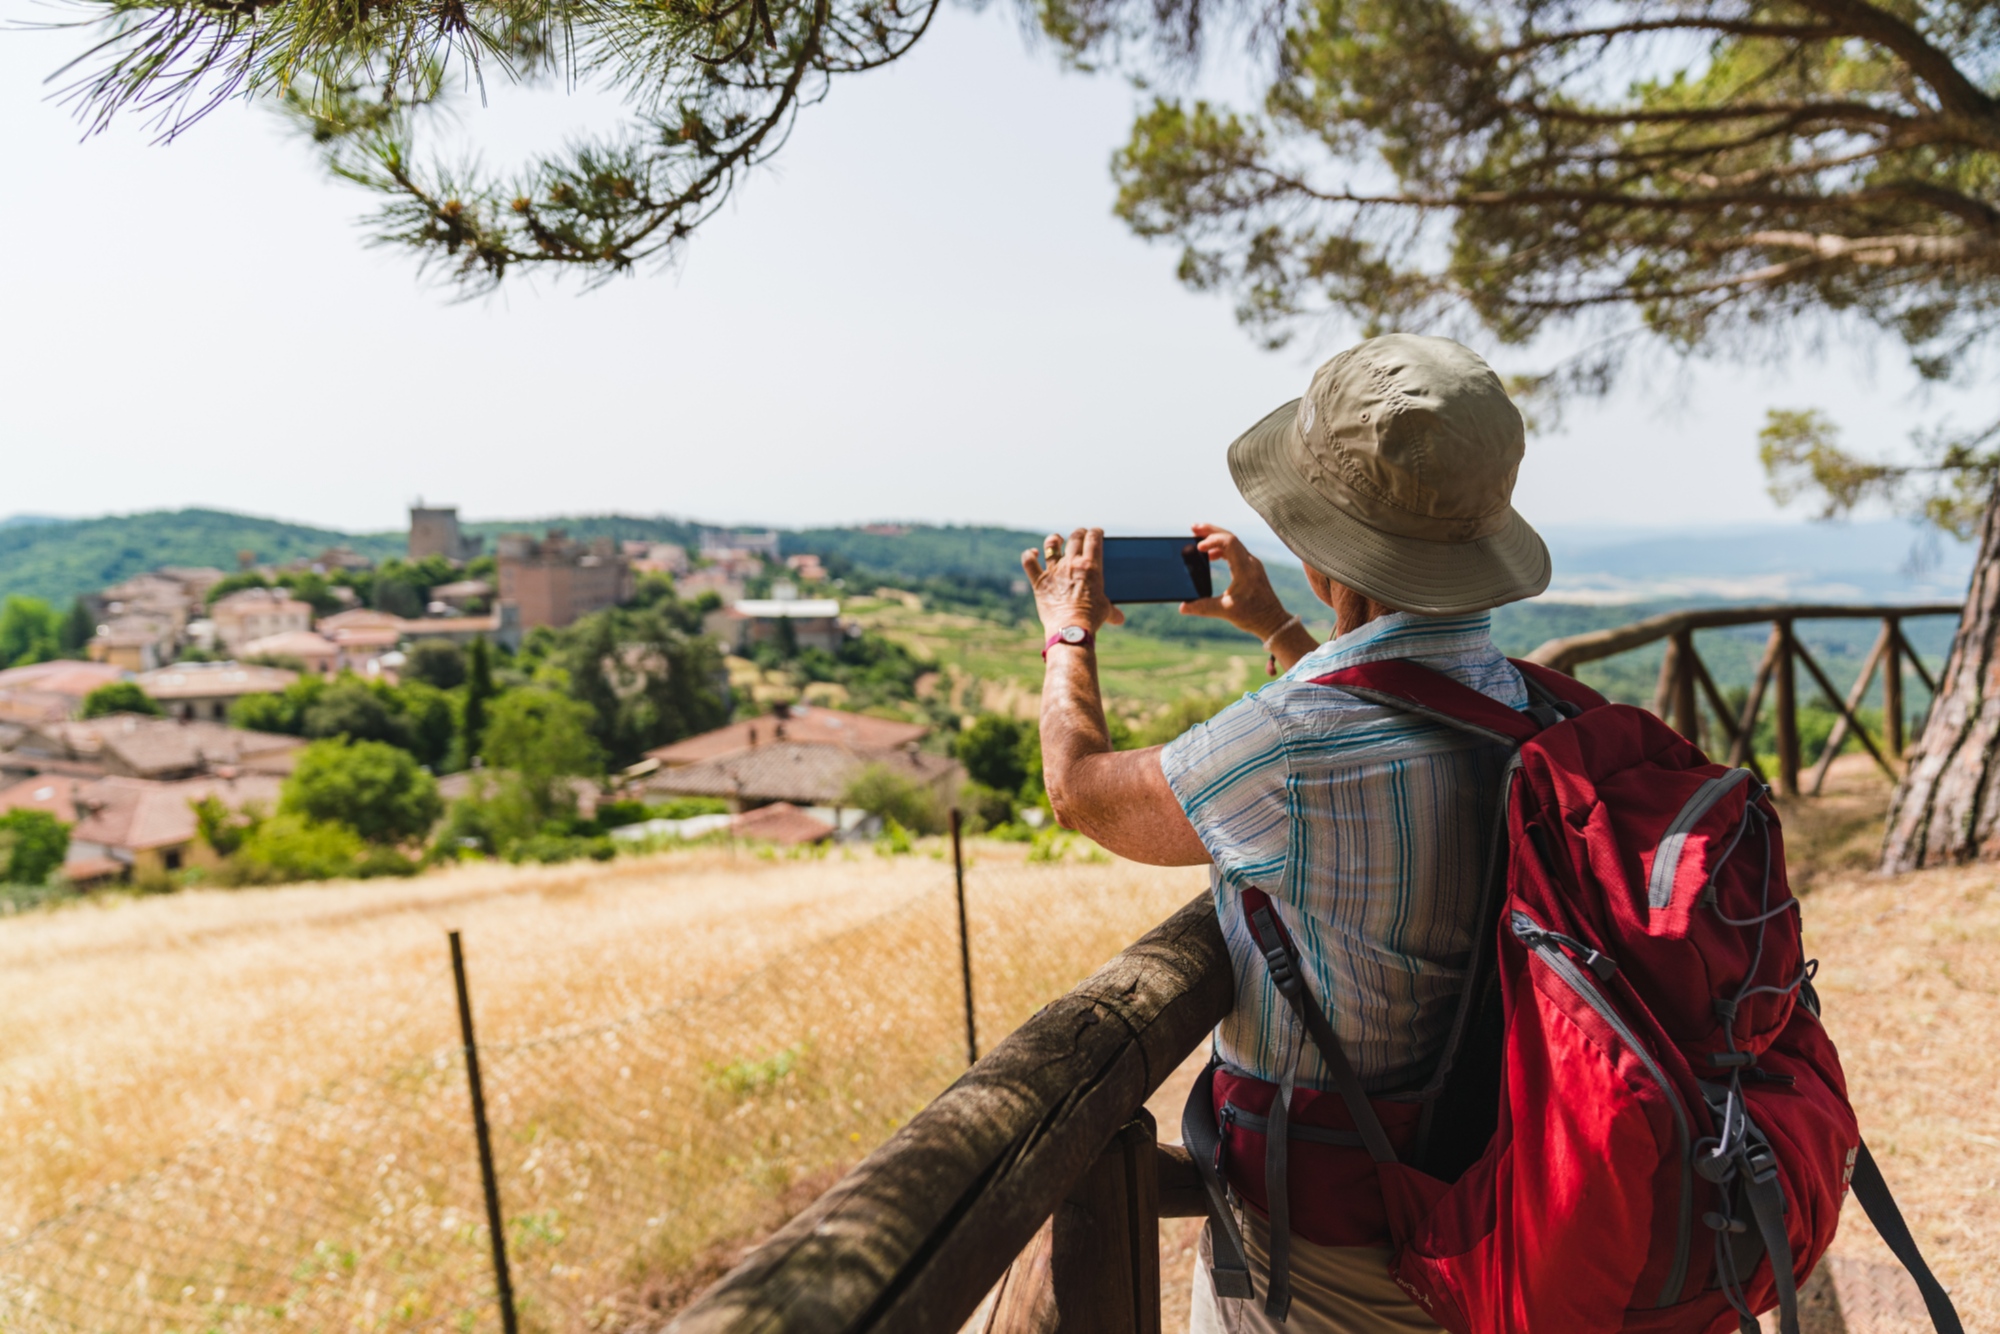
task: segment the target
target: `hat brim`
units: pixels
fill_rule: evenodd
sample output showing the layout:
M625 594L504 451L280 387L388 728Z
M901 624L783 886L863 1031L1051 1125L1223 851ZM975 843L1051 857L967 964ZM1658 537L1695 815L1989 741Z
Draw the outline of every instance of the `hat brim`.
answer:
M1231 444L1228 453L1230 471L1239 491L1293 553L1315 569L1378 602L1401 610L1429 614L1449 614L1487 609L1540 594L1549 585L1551 563L1546 544L1511 506L1504 526L1493 535L1465 542L1439 542L1401 536L1368 526L1318 493L1300 476L1294 461L1304 450L1297 436L1297 399L1267 415Z

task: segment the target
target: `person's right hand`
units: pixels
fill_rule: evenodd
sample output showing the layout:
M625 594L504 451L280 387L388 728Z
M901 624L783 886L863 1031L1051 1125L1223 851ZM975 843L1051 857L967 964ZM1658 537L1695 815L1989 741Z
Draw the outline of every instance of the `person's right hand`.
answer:
M1266 640L1292 618L1273 590L1262 562L1250 552L1234 534L1211 524L1194 524L1191 531L1200 539L1197 545L1211 560L1220 560L1229 567L1230 586L1218 596L1181 602L1178 609L1183 614L1221 619L1261 640Z

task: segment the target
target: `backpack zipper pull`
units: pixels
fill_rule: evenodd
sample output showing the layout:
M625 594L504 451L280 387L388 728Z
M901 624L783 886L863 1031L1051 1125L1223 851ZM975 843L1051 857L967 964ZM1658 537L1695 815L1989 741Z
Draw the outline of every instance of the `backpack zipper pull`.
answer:
M1511 927L1517 938L1527 947L1534 950L1558 949L1579 961L1603 982L1608 982L1617 971L1618 965L1615 960L1583 942L1567 935L1540 928L1524 915L1516 913L1512 918Z

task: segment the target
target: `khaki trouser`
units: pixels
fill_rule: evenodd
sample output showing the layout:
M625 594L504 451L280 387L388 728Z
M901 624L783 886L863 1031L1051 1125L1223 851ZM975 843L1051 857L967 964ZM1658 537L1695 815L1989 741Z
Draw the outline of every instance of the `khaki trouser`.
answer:
M1208 1230L1204 1229L1197 1258L1191 1303L1190 1334L1416 1334L1440 1330L1390 1277L1387 1267L1391 1252L1386 1249L1321 1247L1293 1236L1289 1272L1293 1298L1287 1322L1281 1325L1264 1314L1263 1300L1269 1272L1268 1225L1260 1216L1238 1216L1245 1223L1244 1240L1258 1297L1251 1300L1220 1299L1213 1293Z

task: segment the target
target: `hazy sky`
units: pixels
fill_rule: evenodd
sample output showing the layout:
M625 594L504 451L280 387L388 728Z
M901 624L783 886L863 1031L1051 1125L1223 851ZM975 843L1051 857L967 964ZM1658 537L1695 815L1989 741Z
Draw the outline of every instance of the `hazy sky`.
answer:
M1112 218L1107 160L1129 125L1132 93L1116 80L1065 74L1023 43L1010 6L979 14L949 8L915 53L894 67L842 83L806 116L782 157L697 237L680 270L621 280L595 292L542 279L466 305L420 283L406 254L365 248L355 223L371 200L325 179L313 158L270 113L232 104L171 147L153 147L136 121L86 143L40 81L84 43L80 34L0 32L0 122L7 126L7 170L0 191L1 512L89 514L198 503L347 527L393 528L417 495L481 518L614 510L796 525L889 518L1163 529L1200 518L1249 524L1222 462L1230 438L1301 387L1341 334L1273 355L1237 330L1225 300L1192 296L1173 281L1174 252L1141 243ZM1893 348L1878 359L1680 374L1663 354L1653 376L1532 441L1516 503L1543 524L1653 525L1774 518L1753 454L1764 407L1824 405L1849 425L1853 443L1900 441L1917 406ZM557 138L587 115L587 104L518 94L465 114L471 134L508 146ZM65 12L8 0L0 13L33 21Z

